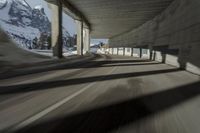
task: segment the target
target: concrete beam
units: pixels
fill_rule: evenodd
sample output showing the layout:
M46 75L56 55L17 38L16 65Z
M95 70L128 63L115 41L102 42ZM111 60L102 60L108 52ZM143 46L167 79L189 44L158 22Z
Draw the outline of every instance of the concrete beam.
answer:
M50 4L52 4L57 5L57 1L59 1L63 3L63 11L74 19L77 20L81 21L82 20L84 24L84 27L86 27L90 29L91 31L91 26L89 22L83 13L77 8L67 0L44 0Z
M91 26L89 22L83 13L70 2L66 0L62 0L63 2L64 7L68 8L66 9L64 9L66 13L76 20L83 21L83 23L84 27L86 27L91 30ZM73 14L75 15L70 15L69 12Z
M53 20L52 18L51 31L51 40L53 51L53 56L60 58L62 58L63 57L62 52L63 45L62 34L62 2L58 0L56 4L50 4L49 2L49 6L52 11L52 16Z

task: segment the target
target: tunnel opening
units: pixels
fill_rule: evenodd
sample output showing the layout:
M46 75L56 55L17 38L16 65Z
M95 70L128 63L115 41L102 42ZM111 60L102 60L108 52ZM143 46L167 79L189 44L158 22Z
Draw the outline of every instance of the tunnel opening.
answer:
M0 13L1 17L0 24L2 29L8 36L13 42L16 46L30 52L43 55L46 56L53 56L52 41L52 19L55 19L46 1L42 0L38 0L34 1L30 0L6 0L1 2ZM76 29L75 20L68 15L63 11L62 16L62 40L63 50L64 56L76 55L77 54L75 46L76 46L76 39L77 33Z

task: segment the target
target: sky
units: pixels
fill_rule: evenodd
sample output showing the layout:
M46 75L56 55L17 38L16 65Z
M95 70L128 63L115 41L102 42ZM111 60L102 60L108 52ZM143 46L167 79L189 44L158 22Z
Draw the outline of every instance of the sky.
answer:
M76 33L76 28L75 21L69 16L64 13L63 14L63 25L71 35L77 34ZM52 17L51 12L51 11L48 7L47 2L46 2L43 0L26 0L26 1L33 9L36 6L40 5L44 7L45 11L45 12L50 20L50 22ZM99 42L108 43L108 39L91 39L91 44L98 44Z

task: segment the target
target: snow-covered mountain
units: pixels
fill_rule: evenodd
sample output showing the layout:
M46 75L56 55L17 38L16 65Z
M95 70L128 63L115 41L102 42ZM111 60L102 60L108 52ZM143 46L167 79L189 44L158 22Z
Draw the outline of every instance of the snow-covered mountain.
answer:
M46 32L46 31L50 32L51 28L50 30L51 24L48 18L45 13L44 8L40 5L36 6L32 11L32 21L31 26L35 28L37 28L42 32Z
M39 40L42 36L48 38L42 40L47 41L45 42L38 42L46 45L49 41L50 34L51 28L51 23L46 14L44 8L40 5L39 5L34 8L33 8L24 0L0 0L0 25L3 30L15 41L22 47L31 48L37 48L34 46L33 40ZM70 38L70 34L68 33L66 29L63 29L65 34L64 38ZM42 48L44 47L38 46L38 48Z
M0 21L0 25L3 30L12 38L23 47L26 40L31 40L36 37L39 37L40 33L39 29L31 27L31 23L32 11L31 7L24 1L20 0L1 0L0 5L0 17L1 15Z

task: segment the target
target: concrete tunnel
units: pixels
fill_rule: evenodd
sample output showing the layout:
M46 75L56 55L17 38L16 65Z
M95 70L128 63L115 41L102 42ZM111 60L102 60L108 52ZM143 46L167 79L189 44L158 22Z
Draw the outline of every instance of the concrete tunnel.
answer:
M128 132L139 133L170 133L199 133L200 129L199 125L200 119L199 115L200 87L200 3L199 0L45 0L52 11L52 19L51 32L53 55L51 58L18 48L7 36L3 31L0 31L0 65L1 69L0 74L0 113L0 132L23 132L36 133L40 132L49 133L58 132L81 133L124 133ZM66 13L75 20L77 32L77 56L63 58L62 31L62 12ZM106 37L109 41L106 54L90 54L90 38L101 39ZM37 64L41 64L38 68Z
M199 63L199 52L200 47L199 42L199 7L199 1L197 0L192 1L184 0L166 0L160 1L156 0L150 1L137 1L127 0L126 2L119 0L111 0L107 1L97 0L85 0L84 2L80 0L75 1L71 0L66 1L62 0L62 10L71 16L77 21L78 33L78 39L79 53L81 56L83 47L86 47L85 51L89 51L89 38L109 38L110 53L117 54L120 47L124 48L122 56L129 48L129 54L133 55L134 48L138 48L140 53L144 50L148 50L148 55L149 59L162 62L185 69L196 74L200 74ZM88 37L85 42L83 38L83 30L87 30ZM51 6L56 4L55 1L48 1ZM54 28L59 26L57 20L53 26ZM54 8L53 10L58 10L61 5L57 4L58 9ZM138 55L142 58L142 54ZM54 11L56 16L57 13Z
M196 74L200 74L199 65L199 46L199 10L198 8L199 4L198 0L190 1L186 0L182 0L144 1L137 1L127 0L127 2L116 0L103 1L99 0L92 1L88 0L83 1L79 0L74 1L70 0L66 1L46 0L49 4L49 6L53 13L52 30L52 35L53 53L55 57L62 58L62 30L62 11L69 15L76 20L77 34L77 45L78 55L82 55L87 52L89 52L90 38L109 38L109 54L134 55L134 49L139 56L142 57L143 49L145 52L144 56L150 59L166 63L187 70ZM26 62L21 60L26 55L36 60L49 60L44 57L37 59L38 55L19 49L11 44L11 41L5 41L4 34L1 30L2 39L1 53L9 57L2 57L2 62L6 63L7 62L12 65ZM5 49L13 48L16 52L14 53ZM5 44L5 42L10 42Z

